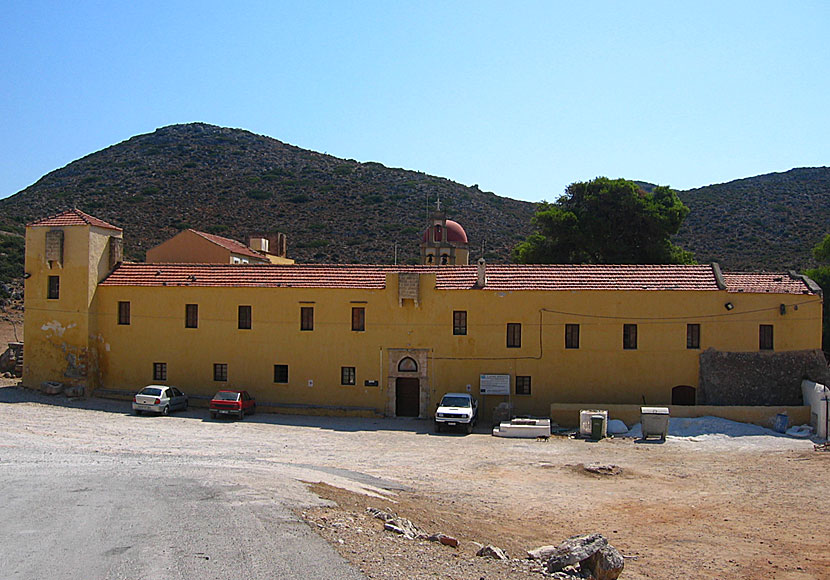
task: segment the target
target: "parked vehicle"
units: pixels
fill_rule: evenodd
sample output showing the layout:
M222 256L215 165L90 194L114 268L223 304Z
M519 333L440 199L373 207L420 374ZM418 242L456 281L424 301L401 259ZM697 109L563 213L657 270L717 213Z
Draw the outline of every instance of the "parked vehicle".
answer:
M211 417L215 419L221 415L228 415L235 416L239 419L244 419L244 414L251 414L255 413L256 405L255 399L249 395L248 391L222 390L215 394L213 398L210 402L210 411Z
M165 385L148 385L135 395L132 404L132 408L135 414L139 415L145 412L166 415L175 410L187 410L188 406L188 399L186 395L176 387Z
M448 393L444 395L437 408L434 419L436 432L441 432L444 427L463 427L467 433L472 433L474 427L478 418L478 407L477 400L468 393Z

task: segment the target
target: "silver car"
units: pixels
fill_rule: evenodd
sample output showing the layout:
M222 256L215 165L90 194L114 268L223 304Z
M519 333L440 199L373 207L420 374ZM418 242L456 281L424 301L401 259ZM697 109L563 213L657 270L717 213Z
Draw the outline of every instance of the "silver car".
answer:
M164 385L148 385L135 395L132 404L132 408L136 415L140 415L144 412L167 415L174 410L187 410L188 406L188 399L186 395L180 391L177 387Z

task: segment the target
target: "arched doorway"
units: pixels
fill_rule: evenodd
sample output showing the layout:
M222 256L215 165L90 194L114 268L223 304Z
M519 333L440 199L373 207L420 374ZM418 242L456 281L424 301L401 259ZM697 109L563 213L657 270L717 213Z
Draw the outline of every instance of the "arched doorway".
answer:
M675 386L672 390L672 405L696 405L696 390L693 386L681 385L679 386Z
M428 349L397 348L385 349L388 353L387 366L388 372L387 376L388 394L385 411L388 416L409 417L420 417L425 418L429 416L430 393L430 384L427 372L428 368Z

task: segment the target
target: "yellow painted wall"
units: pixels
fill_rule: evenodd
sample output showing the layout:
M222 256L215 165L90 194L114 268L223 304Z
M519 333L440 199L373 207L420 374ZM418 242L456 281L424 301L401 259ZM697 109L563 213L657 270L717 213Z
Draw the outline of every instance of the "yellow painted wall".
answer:
M517 414L547 415L552 403L599 401L611 404L638 404L643 396L653 405L669 403L674 385L698 386L698 356L708 347L726 351L758 351L758 324L774 324L775 351L814 349L820 347L821 301L817 296L728 294L724 292L645 291L637 292L437 291L434 275L421 275L419 306L409 299L399 306L396 275L389 275L385 290L307 289L295 288L99 287L91 323L99 346L101 371L107 388L131 390L152 382L153 362L168 362L168 381L191 393L208 396L220 387L248 388L262 402L385 409L394 386L386 360L388 349L428 349L429 392L426 407L430 413L443 393L467 389L479 396L479 374L531 375L531 396L510 395ZM622 350L622 324L638 324L638 350ZM522 348L506 348L506 322L522 323ZM580 349L564 349L565 323L580 324ZM468 335L452 336L452 311L468 311ZM686 323L701 324L701 349L686 349ZM353 332L350 328L352 306L366 307L366 332ZM117 301L131 301L132 323L128 327L116 325ZM237 330L237 306L252 305L253 329ZM199 303L199 329L183 328L186 303ZM315 307L315 330L300 331L300 306ZM273 384L273 364L289 364L289 385ZM213 382L213 363L229 363L229 379L226 385ZM340 366L356 367L356 386L340 386ZM482 400L484 417L505 397L486 396ZM379 387L364 387L364 380L378 380ZM780 315L779 304L788 304L787 313ZM730 312L723 308L726 301L736 305Z
M285 257L279 256L272 254L266 254L267 258L271 264L280 265L290 265L295 263L296 260Z
M89 226L69 226L60 228L40 227L27 227L26 239L25 272L30 276L25 280L24 355L23 385L35 388L43 381L57 381L68 385L88 387L94 385L95 374L88 371L94 367L95 352L89 350L89 309L95 297L98 282L109 273L109 238L114 235L120 238L121 232ZM59 229L64 231L63 261L50 263L46 259L46 231ZM58 299L47 299L48 276L59 276L60 290Z
M148 250L146 254L146 262L151 263L210 263L231 264L231 251L220 246L189 230L184 230L172 238Z

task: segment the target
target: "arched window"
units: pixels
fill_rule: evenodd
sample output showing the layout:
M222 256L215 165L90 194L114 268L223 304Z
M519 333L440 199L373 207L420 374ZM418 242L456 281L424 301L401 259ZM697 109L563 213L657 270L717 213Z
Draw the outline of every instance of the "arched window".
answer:
M413 358L409 357L405 357L399 361L398 368L398 372L418 372L418 364Z
M442 226L440 225L435 225L434 230L434 242L441 242L442 240Z
M434 258L433 254L428 254L426 258L427 258L426 260L427 264L432 264L434 260Z
M449 262L449 257L447 254L443 254L442 256L441 254L441 264L443 265L447 265Z

